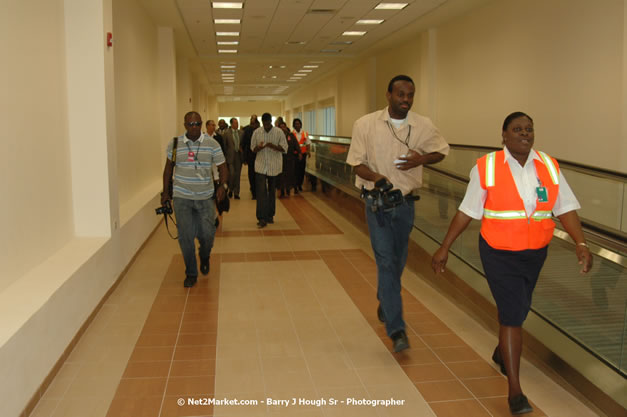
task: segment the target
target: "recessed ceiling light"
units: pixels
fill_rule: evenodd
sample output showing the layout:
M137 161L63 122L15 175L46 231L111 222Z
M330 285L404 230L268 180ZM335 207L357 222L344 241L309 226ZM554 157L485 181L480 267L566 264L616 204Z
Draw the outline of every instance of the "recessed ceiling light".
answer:
M322 50L321 51L321 52L326 53L338 53L342 51L338 49L324 49Z
M310 69L302 69L298 71L300 72L298 73L308 73L313 71Z
M219 41L218 40L217 45L237 45L240 43L237 41Z
M222 73L235 73L235 69L222 69Z
M277 77L278 76L274 75L270 78L276 79Z
M295 82L299 80L296 79L288 79L287 82Z
M343 32L342 36L362 36L366 34L366 32L364 31L346 31L344 32Z
M213 2L212 4L213 8L237 9L241 9L243 5L243 3L239 2Z
M271 65L269 65L268 68L271 69L274 67Z
M320 64L325 62L323 61L310 61L310 63L316 64Z
M406 7L408 3L379 3L375 8L375 9L382 10L400 10Z
M336 41L338 42L333 42L329 44L331 45L349 45L353 43L353 41Z
M239 36L239 32L216 32L216 36Z
M303 45L307 42L303 41L289 41L287 42L286 43L286 44L291 45Z
M287 67L285 65L281 65L280 68L283 69Z
M371 25L380 24L385 21L381 19L361 19L356 22L356 24L365 25Z
M301 73L296 73L298 74L293 74L293 77L304 77L308 75L309 74Z
M218 53L227 53L232 54L237 53L237 50L230 50L224 49L220 49L219 48Z
M217 24L240 24L240 19L214 19L214 23Z
M318 65L304 65L303 68L318 68Z
M236 68L236 66L234 65L221 65L221 68L225 69L232 68Z
M225 79L227 80L223 80L223 82L228 83L232 83L235 81L233 80Z

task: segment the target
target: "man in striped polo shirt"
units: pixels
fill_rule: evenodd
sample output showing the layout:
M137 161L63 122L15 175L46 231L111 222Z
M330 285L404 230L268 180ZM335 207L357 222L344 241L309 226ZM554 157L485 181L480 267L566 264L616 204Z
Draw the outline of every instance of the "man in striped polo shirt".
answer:
M172 199L177 222L179 244L184 258L186 270L185 287L193 287L197 281L198 271L195 253L195 238L199 241L200 270L206 276L209 272L209 259L215 236L215 204L212 199L215 193L219 202L225 198L228 178L228 169L220 146L216 140L201 132L202 122L200 114L192 111L186 114L184 118L185 134L178 137L175 162L173 162L173 138L167 148L167 157L163 175L163 191L161 195L161 205ZM212 166L218 166L219 182L218 190L214 190ZM169 191L174 171L173 196Z
M276 188L276 183L277 177L282 171L282 154L286 152L288 146L284 132L277 127L272 126L272 117L270 113L263 113L262 118L263 128L255 130L252 136L250 148L256 154L255 165L255 183L257 201L256 212L256 216L258 220L257 226L261 228L265 227L268 223L274 223L273 218L275 214Z

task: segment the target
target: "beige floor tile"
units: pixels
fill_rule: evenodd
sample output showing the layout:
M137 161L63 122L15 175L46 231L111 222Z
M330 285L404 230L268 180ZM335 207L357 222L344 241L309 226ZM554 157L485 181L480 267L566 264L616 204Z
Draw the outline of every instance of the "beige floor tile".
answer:
M41 399L38 403L36 407L30 415L30 417L51 417L59 404L61 400L59 399Z

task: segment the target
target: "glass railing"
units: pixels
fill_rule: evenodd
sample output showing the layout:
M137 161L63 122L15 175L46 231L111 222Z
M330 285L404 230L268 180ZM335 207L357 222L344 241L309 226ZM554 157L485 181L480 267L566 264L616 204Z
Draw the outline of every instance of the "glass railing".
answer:
M550 252L535 290L532 308L534 312L622 375L627 376L627 278L624 241L627 206L625 195L626 175L577 165L561 161L560 165L568 182L583 206L579 213L585 225L594 225L595 235L588 238L594 254L594 267L587 275L581 276L574 252L574 245L564 233L556 229L556 236L551 243ZM443 162L424 170L420 204L414 224L417 229L437 242L441 242L464 195L469 172L477 159L492 149L452 145L450 154ZM354 175L346 160L350 139L346 138L313 136L312 157L307 160L307 170L327 182L357 197L359 192L354 185ZM451 251L464 262L483 274L478 252L478 238L480 222L474 221L456 241ZM612 245L607 247L605 236L611 237Z

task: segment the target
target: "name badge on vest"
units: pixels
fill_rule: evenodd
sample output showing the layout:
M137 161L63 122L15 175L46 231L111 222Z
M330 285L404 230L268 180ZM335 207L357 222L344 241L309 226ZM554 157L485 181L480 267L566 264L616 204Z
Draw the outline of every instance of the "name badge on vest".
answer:
M547 202L548 200L548 193L546 187L542 186L538 186L540 187L536 187L536 191L538 199L538 202Z
M195 160L194 157L194 153L193 151L189 151L188 154L188 162L193 162Z

